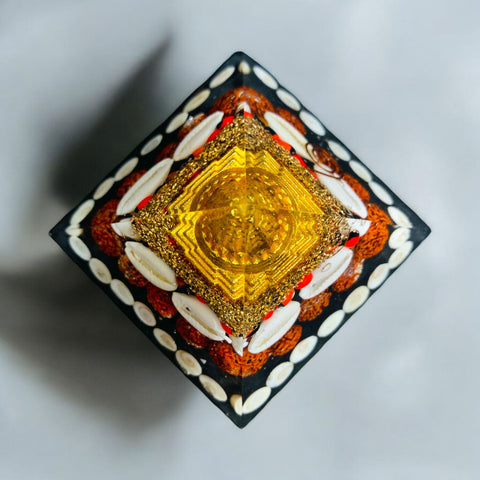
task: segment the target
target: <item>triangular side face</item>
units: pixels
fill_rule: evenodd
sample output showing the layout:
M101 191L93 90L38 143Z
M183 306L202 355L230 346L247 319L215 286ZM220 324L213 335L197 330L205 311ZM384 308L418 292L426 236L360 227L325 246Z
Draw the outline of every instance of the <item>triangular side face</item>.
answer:
M344 323L370 297L428 235L430 228L261 65L240 51L231 56L215 73L184 101L178 109L106 176L85 198L52 229L51 236L145 334L153 343L239 427L245 427Z

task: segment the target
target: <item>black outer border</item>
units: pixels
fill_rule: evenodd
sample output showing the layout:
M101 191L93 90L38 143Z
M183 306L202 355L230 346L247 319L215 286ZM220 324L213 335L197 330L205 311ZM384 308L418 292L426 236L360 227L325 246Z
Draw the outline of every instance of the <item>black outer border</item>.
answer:
M235 70L231 77L221 85L211 90L210 97L200 106L189 113L194 114L210 109L215 100L229 90L244 85L255 89L267 97L274 105L278 104L297 115L298 113L282 103L273 90L267 86L252 72L247 75L240 73L237 68L241 61L247 61L251 68L258 66L269 73L266 69L243 52L236 52L226 61L203 83L159 126L154 130L113 169L69 212L49 232L51 236L65 252L110 298L157 347L183 372L175 359L175 353L161 347L153 335L153 329L139 321L132 308L125 304L114 295L109 286L98 281L89 269L88 263L77 256L69 246L69 236L64 231L70 224L69 219L79 205L91 198L97 186L105 179L112 176L124 162L133 157L138 157L139 161L135 169L152 167L156 156L156 150L144 156L140 155L140 150L149 138L161 133L164 136L159 148L175 140L177 130L167 135L163 130L173 118L182 111L183 105L194 95L204 89L209 87L209 83L214 76L228 66L234 66ZM263 368L253 376L240 379L226 374L210 361L206 351L189 346L179 335L175 335L175 321L171 319L162 319L155 313L159 326L173 336L179 348L192 354L198 360L203 359L207 362L201 362L202 372L218 381L228 395L227 402L219 402L206 393L207 397L231 419L240 428L246 426L299 371L348 320L355 312L346 315L338 329L326 338L319 338L315 348L307 358L295 365L292 373L282 385L272 390L269 398L262 406L250 414L238 416L228 400L232 394L241 394L244 400L259 388L265 386L267 376L275 366L286 361L289 355L270 358ZM373 258L365 260L362 273L353 287L337 294L332 295L330 303L315 321L302 322L302 339L316 334L321 323L332 313L341 308L346 298L353 289L365 284L373 270L381 263L386 263L393 252L387 244L382 252ZM369 170L374 180L388 191L394 200L393 205L406 214L412 224L410 239L413 243L412 253L429 234L431 230L416 213L412 210L373 173ZM100 258L112 272L118 272L116 259L105 255L92 240L86 244L92 252L92 257ZM330 151L327 141L332 140L344 144L326 128L326 135L320 136L307 129L306 138ZM373 200L384 208L388 207L372 192L367 183L352 170L346 161L338 159L342 169L356 178L370 193ZM148 304L144 290L128 284L136 300ZM93 209L82 221L82 226L88 233L88 226L96 210L97 200ZM98 202L102 204L116 196L114 187ZM184 374L188 379L205 392L198 378ZM172 170L178 170L185 162L174 162ZM349 149L351 159L363 164ZM301 301L297 291L293 300ZM379 289L370 292L369 298ZM388 278L398 267L389 272ZM291 91L279 83L279 87ZM122 279L120 272L118 277Z

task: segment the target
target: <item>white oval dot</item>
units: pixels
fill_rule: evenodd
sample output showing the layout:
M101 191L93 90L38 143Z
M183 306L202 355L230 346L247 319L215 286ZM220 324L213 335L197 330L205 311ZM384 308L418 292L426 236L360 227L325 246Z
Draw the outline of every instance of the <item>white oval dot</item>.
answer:
M73 225L77 225L81 223L87 216L91 211L93 208L95 203L93 199L88 199L79 206L72 215L70 220L70 224Z
M278 387L284 383L292 373L294 366L290 361L281 363L274 368L270 373L266 381L266 385L271 388L275 388Z
M236 414L240 416L243 414L243 410L242 399L241 395L235 394L230 397L230 403Z
M155 337L159 344L168 350L172 351L176 351L177 347L175 342L171 335L159 328L154 328L153 333Z
M124 303L128 305L133 305L134 301L133 296L127 286L121 281L117 279L113 279L110 284L111 289L116 296Z
M209 96L210 95L210 91L209 89L205 89L199 92L189 99L183 108L184 112L189 112L194 110L200 106Z
M132 172L136 166L138 162L138 157L134 157L130 159L118 169L114 176L115 181L120 181Z
M194 356L187 352L183 350L178 350L175 355L177 361L179 365L185 374L192 376L199 376L202 372L201 366Z
M224 83L233 73L235 71L235 67L233 66L227 66L227 67L214 76L210 82L209 86L213 89Z
M369 185L374 194L383 202L387 205L389 205L393 204L393 199L391 195L387 192L385 188L376 182L372 181Z
M366 286L360 286L350 293L346 299L344 303L343 308L344 312L350 313L354 311L360 307L367 299L369 295L369 288Z
M267 72L262 68L257 65L253 66L253 70L256 76L267 86L273 89L277 89L278 85L277 81Z
M145 324L152 327L156 325L156 320L155 316L149 307L141 302L137 301L133 303L133 308L136 314L140 321Z
M349 165L352 169L359 177L367 182L371 182L372 178L371 174L366 167L359 162L357 161L350 161Z
M406 227L411 229L412 225L406 214L396 207L392 206L388 207L388 212L391 218L396 225Z
M161 134L158 134L153 137L147 141L147 142L142 148L140 153L142 156L148 154L154 150L159 146L162 141L163 137Z
M342 310L338 310L327 317L323 322L319 328L317 335L322 338L326 337L330 335L336 331L342 323L346 313Z
M306 338L299 342L293 350L290 356L290 362L294 363L298 363L302 361L309 356L314 349L319 339L315 336L311 336Z
M83 234L84 230L80 227L76 225L70 225L65 229L65 233L70 236L75 236L77 237Z
M395 268L399 266L408 256L411 252L413 248L413 242L409 241L403 244L403 245L393 252L389 259L388 264L391 269Z
M251 72L251 68L249 64L244 60L243 60L239 63L238 68L238 70L243 74L247 75Z
M312 114L306 110L302 110L299 115L300 118L305 125L311 130L315 133L321 136L325 135L326 131L324 127L318 119Z
M399 227L394 230L390 236L389 240L389 244L390 248L395 249L399 248L402 245L409 239L411 230L409 228L403 227Z
M103 262L96 258L91 258L89 262L89 267L94 276L101 282L105 284L109 284L112 280L111 273L108 268Z
M271 388L266 386L260 388L251 394L246 400L243 405L243 413L247 414L251 413L261 407L268 399L271 393Z
M298 100L290 93L283 89L279 88L276 92L278 97L279 97L282 102L289 107L294 110L298 110L302 107L301 106Z
M188 113L186 112L182 112L178 114L170 121L166 129L166 133L170 133L176 130L184 124L188 117Z
M93 200L97 200L101 198L110 190L116 180L112 177L108 177L110 178L105 179L96 189L93 195Z
M370 276L367 284L369 289L373 290L377 288L385 281L389 274L390 268L388 264L384 263L385 264L378 265L375 269Z
M333 141L329 140L331 141L328 141L328 145L331 150L336 156L342 160L346 161L350 160L350 153L341 145L337 142Z
M205 390L215 399L219 401L223 402L227 400L227 395L223 388L214 380L210 377L203 374L199 376L200 382Z
M79 237L73 236L69 238L69 244L71 248L77 256L86 261L90 260L91 256L91 253L89 249L85 243Z

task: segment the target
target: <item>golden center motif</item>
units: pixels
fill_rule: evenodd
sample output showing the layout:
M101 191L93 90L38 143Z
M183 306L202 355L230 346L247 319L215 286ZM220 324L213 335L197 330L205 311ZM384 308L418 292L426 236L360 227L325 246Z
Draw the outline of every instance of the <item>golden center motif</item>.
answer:
M263 294L276 285L295 268L320 240L318 228L323 213L311 193L295 177L289 169L279 163L267 151L253 152L235 147L220 159L213 162L186 186L183 192L167 209L174 219L175 225L170 235L183 250L186 257L212 284L218 286L232 302L240 300L247 304L254 302Z
M181 277L193 292L203 298L224 323L230 327L234 335L245 335L258 325L266 313L279 305L289 291L307 274L328 258L348 235L348 226L345 220L348 213L328 191L283 147L278 144L258 120L237 115L233 121L224 127L214 140L207 142L202 152L187 161L157 192L147 205L133 215L133 226L143 241Z

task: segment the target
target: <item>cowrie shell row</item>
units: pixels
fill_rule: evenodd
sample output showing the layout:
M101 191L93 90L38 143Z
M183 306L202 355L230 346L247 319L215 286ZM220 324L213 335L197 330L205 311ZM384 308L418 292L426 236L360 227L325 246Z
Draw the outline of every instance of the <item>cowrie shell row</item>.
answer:
M342 247L337 253L328 259L312 272L313 276L312 281L305 287L300 290L300 297L304 299L309 299L319 294L335 282L344 272L348 267L353 256L352 250L348 248Z
M321 173L317 173L316 175L318 179L330 192L333 195L347 208L362 218L367 218L367 208L359 197L346 181L341 179L337 179Z
M299 155L305 158L311 158L306 148L308 142L305 136L290 123L275 113L271 112L266 112L264 117L267 121L269 126L278 134L280 138L292 146Z
M173 291L177 289L176 275L174 271L159 257L147 247L138 242L128 241L125 245L125 252L127 256L136 269L148 280L157 287L169 291Z
M207 116L203 121L190 131L180 143L174 153L173 158L176 161L184 159L191 155L196 150L205 144L209 137L216 128L217 124L222 120L224 113L219 111Z
M134 211L138 204L146 197L154 193L165 181L170 171L173 161L172 159L165 159L150 169L131 187L119 202L116 213L120 216L129 214Z
M132 222L131 218L126 218L118 222L111 224L112 228L116 234L121 237L128 238L135 240L139 240L141 239L137 232L132 228Z
M247 345L247 341L242 337L234 336L230 336L231 344L234 350L238 355L243 356L243 351L244 349Z
M219 341L227 340L227 336L221 325L220 321L216 314L205 304L199 301L195 296L174 292L172 295L172 302L180 314L198 331L212 340Z
M292 301L284 307L279 307L268 320L263 321L257 331L252 337L249 344L248 349L251 353L260 353L268 348L285 335L285 334L295 322L300 312L300 302Z

